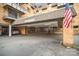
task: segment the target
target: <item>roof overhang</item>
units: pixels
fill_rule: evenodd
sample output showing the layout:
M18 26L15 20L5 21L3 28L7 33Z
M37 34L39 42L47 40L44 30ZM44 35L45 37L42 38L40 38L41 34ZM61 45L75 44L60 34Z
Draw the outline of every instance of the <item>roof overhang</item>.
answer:
M45 13L38 15L33 16L19 20L16 21L12 24L15 25L20 25L27 24L30 23L28 24L33 23L35 22L35 23L44 21L48 21L52 20L52 21L56 20L60 20L60 18L64 18L64 8L60 8L62 9L58 9L58 10L46 13ZM74 8L72 6L71 9L73 17L77 15L77 14Z
M46 27L50 26L51 27L57 27L58 26L58 22L56 21L52 22L48 21L50 22L43 22L39 23L41 22L37 23L27 24L23 24L15 27L20 27L18 26L22 27L21 26L34 27Z

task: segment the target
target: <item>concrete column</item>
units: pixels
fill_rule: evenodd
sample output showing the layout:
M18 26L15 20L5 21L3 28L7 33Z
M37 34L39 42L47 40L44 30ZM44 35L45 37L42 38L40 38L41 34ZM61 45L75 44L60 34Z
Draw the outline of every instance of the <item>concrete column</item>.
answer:
M68 28L65 28L63 25L63 45L67 47L72 47L74 43L73 33L73 29L72 22Z
M12 31L10 30L12 30L12 26L10 24L9 27L9 37L13 36L12 35Z

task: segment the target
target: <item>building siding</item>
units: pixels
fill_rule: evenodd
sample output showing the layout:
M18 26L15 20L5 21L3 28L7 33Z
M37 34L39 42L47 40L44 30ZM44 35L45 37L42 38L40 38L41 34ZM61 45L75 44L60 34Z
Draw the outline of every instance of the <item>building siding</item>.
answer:
M9 22L4 21L4 19L3 19L5 14L5 10L6 11L3 6L3 4L0 4L0 22L4 24L9 25Z
M79 25L79 4L77 3L73 5L75 6L74 7L77 13L77 15L78 16L74 17L73 23L74 21L73 25Z

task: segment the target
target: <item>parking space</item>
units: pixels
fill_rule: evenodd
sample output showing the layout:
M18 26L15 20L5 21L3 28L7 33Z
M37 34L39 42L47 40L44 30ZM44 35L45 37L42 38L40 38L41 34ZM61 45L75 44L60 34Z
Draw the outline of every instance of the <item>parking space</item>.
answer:
M70 49L63 47L60 43L61 39L62 41L62 36L60 35L53 35L43 34L45 35L41 34L32 34L24 36L20 35L22 36L18 35L17 36L15 35L11 37L5 36L0 36L0 56L8 56L6 55L11 56L69 56L73 55L74 56L79 55L78 53L79 51L75 50L77 49L69 48Z

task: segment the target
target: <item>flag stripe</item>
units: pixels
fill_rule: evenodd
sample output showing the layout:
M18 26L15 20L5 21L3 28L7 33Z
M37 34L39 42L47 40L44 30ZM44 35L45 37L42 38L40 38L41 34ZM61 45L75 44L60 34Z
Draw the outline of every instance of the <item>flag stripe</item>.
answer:
M69 8L66 13L65 11L65 17L68 13L69 15L70 10Z
M68 28L69 25L71 21L72 17L68 18L71 20L68 20L65 26Z
M65 17L64 22L65 24L68 20L69 16L67 16L71 14L69 14Z
M70 24L71 20L68 20L65 26L68 27L68 24ZM72 19L72 17L69 18Z
M72 20L72 13L70 8L68 7L70 6L66 4L65 8L64 17L63 23L64 27L68 28L69 27Z
M70 17L71 18L68 18L67 22L63 25L68 26L69 22L70 22L72 17Z
M70 13L71 12L67 12L65 16L63 17L65 17L64 22L65 22L67 18Z
M65 20L64 23L68 23L66 22L68 21L70 17L72 17L70 13L69 16L64 19Z

